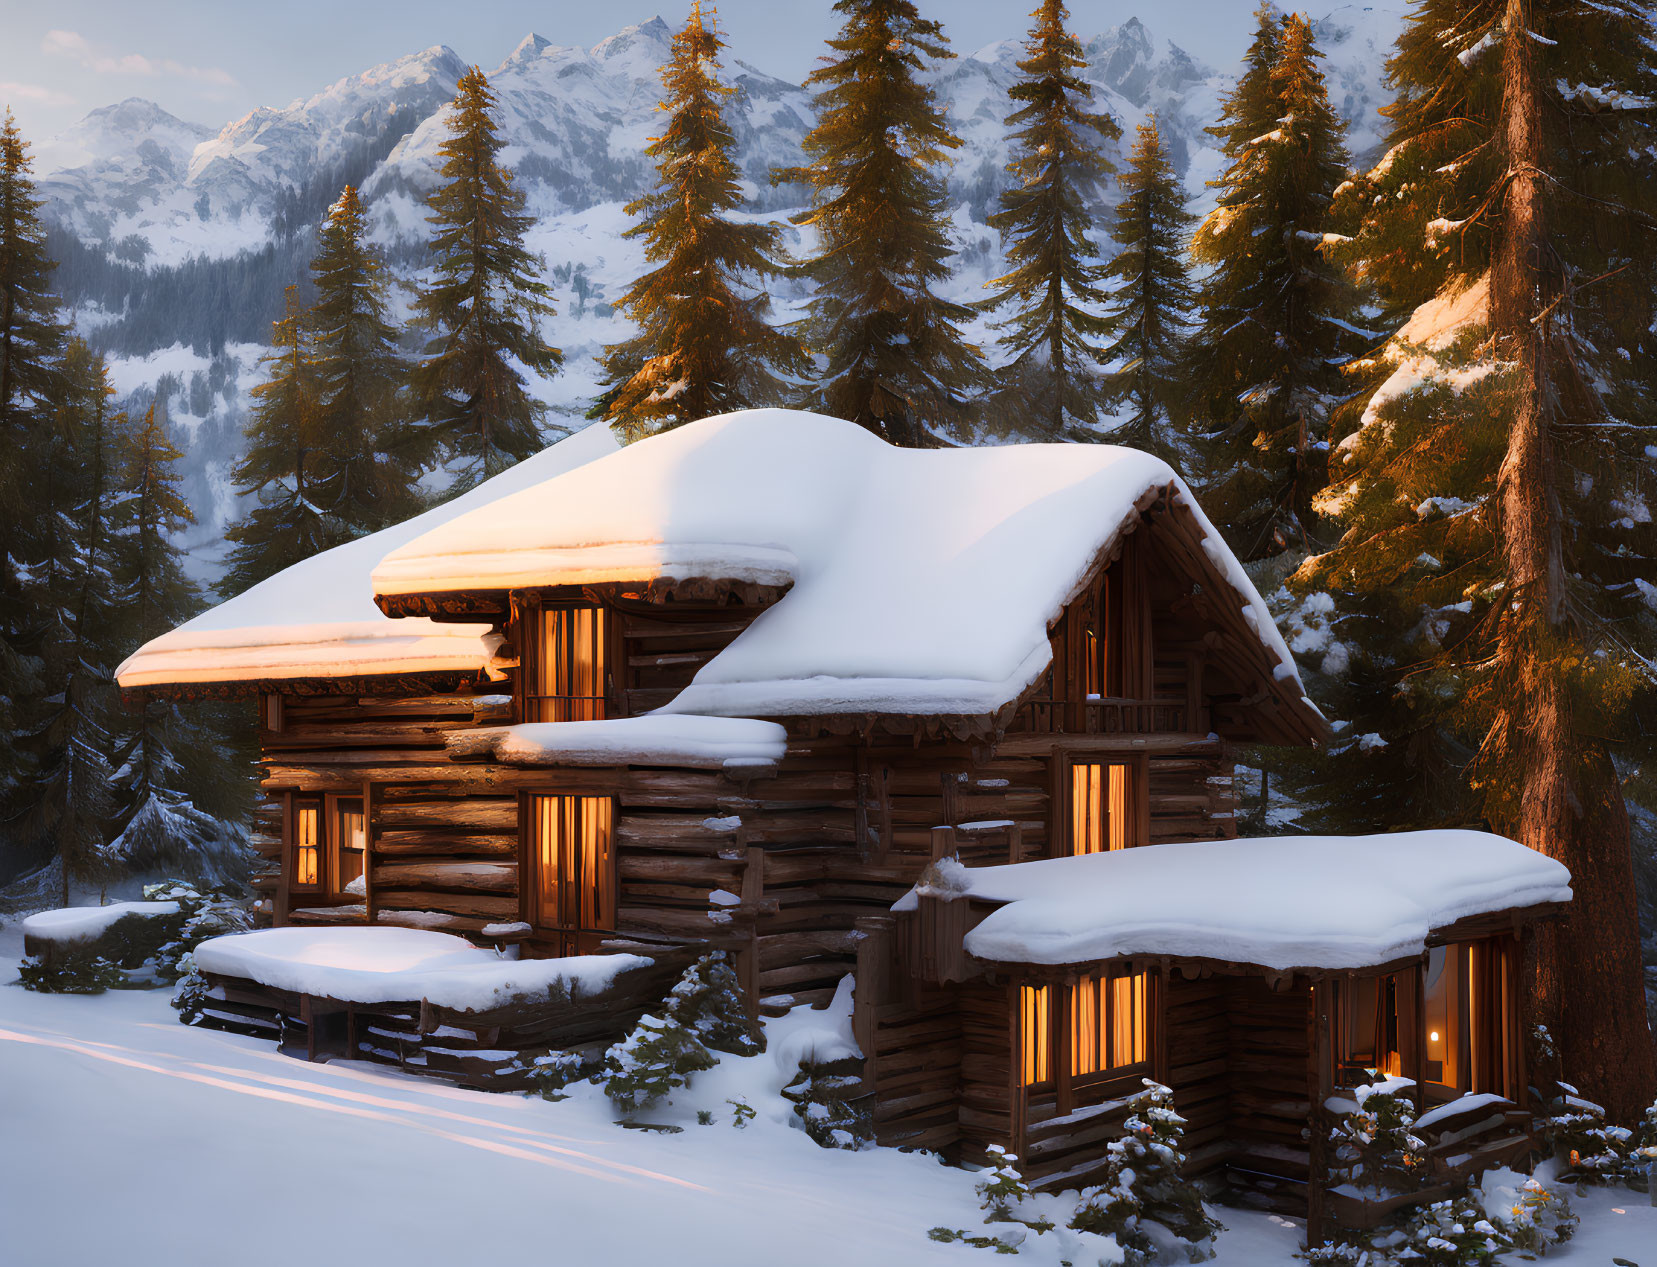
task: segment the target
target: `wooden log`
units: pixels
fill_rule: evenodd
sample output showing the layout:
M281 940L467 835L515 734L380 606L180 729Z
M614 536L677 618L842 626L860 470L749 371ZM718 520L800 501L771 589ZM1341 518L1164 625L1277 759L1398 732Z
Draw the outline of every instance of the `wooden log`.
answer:
M519 917L519 903L517 897L488 895L473 893L455 893L385 887L378 893L381 923L395 922L390 917L394 911L417 911L428 910L446 914L470 916L494 922L513 922Z
M383 831L376 834L373 850L375 855L389 857L448 855L515 857L518 852L517 835L493 834L456 834L438 830L422 829Z
M518 886L518 866L516 862L441 862L431 861L411 862L383 862L376 867L376 884L397 888L426 887L488 893L516 893Z

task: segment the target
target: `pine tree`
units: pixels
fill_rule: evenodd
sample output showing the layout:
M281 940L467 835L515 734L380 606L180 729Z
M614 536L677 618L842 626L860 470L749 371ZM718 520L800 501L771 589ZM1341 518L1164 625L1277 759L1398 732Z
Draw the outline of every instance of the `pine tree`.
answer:
M29 728L42 687L38 651L44 622L24 593L43 553L38 537L41 520L34 480L50 441L49 402L60 390L56 378L64 334L52 281L54 265L46 251L46 231L31 177L28 149L8 109L0 134L0 454L0 514L8 525L0 549L0 824L13 815L34 771L13 737Z
M40 575L37 607L48 619L42 668L46 683L43 711L28 737L38 769L32 817L52 837L61 866L60 900L68 904L70 881L101 882L109 878L112 866L103 845L111 807L109 755L114 704L111 676L115 663L119 599L112 571L113 521L122 511L114 474L117 441L126 421L109 406L113 391L102 359L77 338L68 347L58 379L61 388L51 440L41 471L51 553Z
M1634 1120L1657 1089L1657 1067L1645 1018L1627 813L1612 750L1636 773L1651 770L1651 735L1657 619L1647 598L1657 541L1645 499L1656 361L1649 317L1654 276L1650 206L1657 184L1647 122L1626 103L1657 99L1652 15L1635 4L1578 5L1559 0L1506 0L1502 3L1426 4L1414 16L1389 70L1397 92L1388 158L1350 193L1367 215L1353 248L1392 313L1429 294L1369 374L1364 411L1336 451L1326 505L1347 530L1337 549L1304 565L1294 582L1303 594L1330 593L1374 686L1354 724L1380 736L1402 789L1423 754L1461 750L1442 802L1420 804L1421 826L1450 820L1467 798L1493 827L1566 863L1576 892L1570 924L1540 934L1532 996L1576 1079L1619 1120Z
M359 535L399 522L419 509L417 464L411 460L412 437L403 432L396 406L401 370L395 331L388 319L387 280L380 256L365 240L367 221L355 187L347 185L318 230L318 250L310 266L318 297L306 317L315 394L316 430L322 448L320 477L315 481L313 500L346 534Z
M1067 28L1068 12L1061 0L1043 0L1018 66L1021 75L1008 92L1017 107L1006 121L1013 140L1012 183L988 223L1002 234L1012 271L989 284L997 290L992 303L1013 313L997 327L1006 331L999 344L1009 357L1010 390L1001 394L996 414L1045 439L1097 438L1096 429L1106 398L1098 349L1107 328L1098 311L1104 301L1097 247L1089 234L1089 203L1113 168L1100 151L1099 142L1119 139L1122 129L1109 115L1091 111L1092 89L1077 73L1087 63L1080 43Z
M287 288L284 318L273 323L272 350L260 362L266 369L266 380L252 389L253 408L246 432L247 447L232 476L243 496L255 499L251 508L225 531L233 545L219 591L232 596L292 565L349 538L317 503L328 473L323 440L318 424L317 384L296 287Z
M804 327L809 345L826 358L826 373L801 401L805 406L858 423L894 443L915 447L932 444L935 429L960 426L968 417L968 401L985 380L979 350L965 340L958 326L972 315L969 308L940 297L936 288L949 277L946 189L940 168L949 152L960 145L932 91L918 79L924 60L951 57L940 23L921 18L912 0L839 0L834 6L845 24L829 45L836 57L810 74L806 83L816 89L817 123L802 143L810 166L777 173L775 179L804 182L812 189L813 206L799 221L817 231L821 249L800 271L816 288Z
M1102 334L1108 341L1102 358L1119 366L1105 385L1115 402L1132 410L1114 437L1128 444L1175 458L1177 468L1191 469L1190 456L1177 441L1172 424L1178 401L1185 393L1186 360L1194 292L1186 272L1185 251L1196 219L1186 210L1187 198L1168 158L1154 116L1138 128L1129 170L1122 179L1123 198L1118 206L1111 238L1119 248L1102 275L1116 282Z
M1275 34L1266 30L1272 13L1263 6L1260 30L1216 133L1229 160L1218 206L1198 230L1192 250L1212 268L1202 290L1204 321L1197 343L1205 350L1196 403L1212 430L1209 459L1213 477L1204 501L1232 545L1246 560L1265 557L1306 541L1314 525L1312 499L1321 486L1328 419L1342 389L1339 368L1353 342L1354 293L1341 271L1323 256L1332 197L1347 171L1341 121L1329 105L1310 26L1296 14L1283 18Z
M538 322L554 313L549 286L540 279L546 263L523 246L523 236L534 220L523 213L524 196L497 158L504 145L494 118L496 100L483 73L475 67L461 79L451 111L449 137L439 146L441 183L428 199L436 277L416 303L416 323L429 334L424 360L412 375L415 414L426 421L428 441L462 464L464 482L476 484L542 448L539 424L546 406L530 392L525 372L551 377L562 365L562 353L542 340Z
M656 265L630 288L619 304L640 328L638 336L605 350L602 361L607 389L596 412L629 441L658 433L688 421L738 409L780 403L788 383L806 374L808 363L797 339L768 325L768 281L781 273L777 225L733 220L729 214L744 205L741 175L734 159L736 139L723 113L723 103L735 92L717 79L723 41L713 20L704 18L698 5L674 40L672 56L661 72L669 124L645 152L658 163L658 190L628 205L627 214L642 218L626 235L645 239L647 260Z
M122 584L123 631L131 650L173 628L193 615L199 604L199 593L184 572L180 551L171 538L195 519L179 490L176 466L182 455L166 435L165 423L152 403L141 423L123 436L122 468L126 510L116 557L116 576ZM221 824L195 807L180 789L179 764L174 753L189 731L176 703L145 692L118 737L111 855L139 869L183 861L189 853L224 835Z
M1186 1159L1183 1149L1184 1118L1174 1108L1172 1090L1146 1078L1146 1091L1136 1098L1134 1110L1124 1123L1124 1137L1109 1144L1105 1177L1100 1185L1087 1191L1070 1224L1074 1229L1115 1236L1125 1253L1128 1267L1144 1267L1159 1260L1157 1242L1144 1224L1154 1221L1194 1247L1211 1239L1222 1227L1206 1213L1200 1190L1182 1173ZM1203 1255L1194 1248L1187 1253L1196 1262Z

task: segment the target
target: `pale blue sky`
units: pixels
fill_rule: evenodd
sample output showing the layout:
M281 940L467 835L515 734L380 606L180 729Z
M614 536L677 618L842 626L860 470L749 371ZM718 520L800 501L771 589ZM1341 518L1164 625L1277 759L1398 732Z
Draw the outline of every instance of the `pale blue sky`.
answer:
M622 28L660 13L669 23L683 22L689 0L584 0L274 0L0 0L0 107L10 104L29 138L43 141L96 107L134 96L147 97L182 118L217 127L259 105L280 106L375 64L436 44L447 44L466 60L492 68L531 30L558 44L589 46ZM1246 41L1256 0L1071 0L1072 25L1087 36L1138 14L1151 30L1219 68L1237 59ZM830 0L725 0L717 6L734 55L791 80L804 77L836 24ZM957 53L1024 32L1034 0L923 0L922 11L943 21Z

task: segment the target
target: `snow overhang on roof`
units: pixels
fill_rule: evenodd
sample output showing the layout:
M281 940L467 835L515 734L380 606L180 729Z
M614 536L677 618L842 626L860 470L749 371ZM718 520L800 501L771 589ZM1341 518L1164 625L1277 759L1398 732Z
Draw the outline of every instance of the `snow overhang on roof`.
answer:
M117 669L116 680L125 689L209 684L479 671L488 658L488 625L388 618L373 603L369 577L384 554L455 518L614 451L618 446L608 427L592 425L447 503L401 524L305 559L142 646Z
M1303 836L1167 844L985 868L968 868L946 860L931 883L911 891L893 909L914 910L918 895L977 899L997 906L964 937L967 952L980 961L1008 964L1085 965L1134 956L1224 961L1273 971L1362 969L1391 964L1421 954L1432 934L1469 917L1571 901L1570 874L1563 864L1507 838L1479 831L1447 829L1353 837Z
M1103 553L1137 524L1141 500L1164 489L1193 515L1206 554L1268 655L1280 693L1307 710L1297 671L1261 597L1172 468L1150 454L1107 445L1032 445L926 450L896 449L849 422L797 411L753 410L711 418L677 429L451 520L388 553L372 575L378 598L704 578L791 587L697 675L664 712L738 716L857 714L989 715L1021 697L1052 659L1047 630Z
M445 737L449 755L462 758L486 756L512 765L613 766L629 765L722 770L732 773L774 768L787 752L786 728L774 722L743 718L655 714L604 720L520 724L449 732Z

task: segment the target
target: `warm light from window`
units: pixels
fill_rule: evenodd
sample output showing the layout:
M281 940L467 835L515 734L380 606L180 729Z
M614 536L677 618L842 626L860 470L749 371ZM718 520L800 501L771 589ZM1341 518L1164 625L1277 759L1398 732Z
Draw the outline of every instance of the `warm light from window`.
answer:
M1429 1037L1429 1041L1435 1043L1440 1042L1440 1036L1439 1031L1435 1030L1430 1032Z
M316 886L320 879L320 849L319 832L321 817L318 806L302 806L297 808L295 828L296 853L294 883L300 886Z
M1025 986L1020 988L1021 1085L1030 1086L1045 1084L1051 1080L1050 1057L1051 1043L1052 987L1035 987Z

